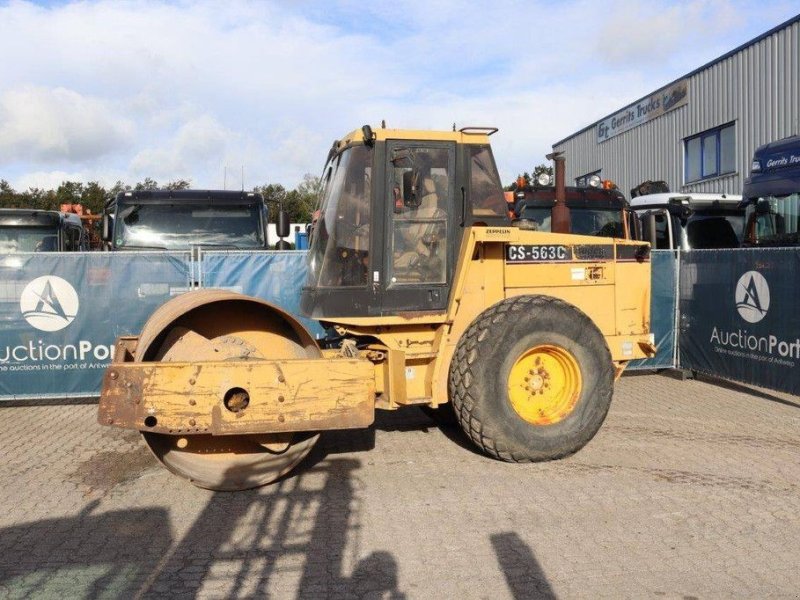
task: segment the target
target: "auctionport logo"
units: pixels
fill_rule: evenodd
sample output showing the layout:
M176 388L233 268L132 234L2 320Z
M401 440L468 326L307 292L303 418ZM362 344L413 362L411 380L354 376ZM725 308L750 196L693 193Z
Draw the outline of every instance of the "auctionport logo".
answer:
M23 290L20 297L20 308L23 316L30 325L42 331L53 332L63 329L73 322L77 314L79 306L79 301L77 293L71 284L62 278L55 276L42 276L31 281Z
M756 323L762 320L766 316L770 303L770 293L769 286L765 278L758 271L748 271L741 276L737 283L735 291L735 297L736 307L740 316L746 321L750 323Z

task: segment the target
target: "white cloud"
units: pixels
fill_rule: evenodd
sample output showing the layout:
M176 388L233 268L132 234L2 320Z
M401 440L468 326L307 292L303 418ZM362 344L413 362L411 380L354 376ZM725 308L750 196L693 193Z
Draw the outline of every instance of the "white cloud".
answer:
M15 189L23 191L30 188L49 189L55 189L61 185L63 181L78 181L87 182L92 179L83 171L31 171L10 182Z
M716 56L720 37L743 26L748 16L731 2L726 0L698 0L670 5L663 2L655 3L644 3L634 0L622 0L612 4L606 14L595 43L596 55L605 63L611 65L646 65L673 58L683 59L688 55L694 62L691 67L697 67ZM719 50L723 53L733 47Z
M156 179L165 179L181 177L187 178L197 166L207 166L209 162L216 162L226 154L228 145L235 142L238 134L224 127L208 114L183 122L173 135L167 135L160 145L149 145L141 150L133 157L130 166L132 172L141 177L149 176Z
M501 126L495 150L504 181L542 161L552 143L793 15L797 8L788 0L774 0L768 12L741 0L691 0L643 4L628 0L609 0L601 9L591 0L560 2L501 0L491 3L402 1L365 3L354 0L321 3L245 2L88 1L42 6L18 1L0 5L0 55L15 58L0 62L0 176L17 182L36 172L80 172L101 180L190 179L199 187L221 186L224 169L235 184L244 167L246 184L280 183L293 188L307 172L318 173L332 140L367 122L377 126L383 117L393 127L448 128L453 123Z
M113 114L105 102L64 88L50 89L23 85L0 94L0 164L25 160L37 163L53 161L80 162L97 158L119 149L129 139L132 127L128 120Z

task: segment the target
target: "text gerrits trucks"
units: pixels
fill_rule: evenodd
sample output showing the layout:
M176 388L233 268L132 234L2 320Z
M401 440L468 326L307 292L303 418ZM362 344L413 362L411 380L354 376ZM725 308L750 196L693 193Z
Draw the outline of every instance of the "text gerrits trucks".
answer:
M259 194L250 192L198 190L124 191L106 203L103 216L103 239L111 250L186 250L196 247L209 247L227 249L267 249L266 212L263 197Z
M756 150L753 158L750 177L745 180L742 203L745 207L746 224L743 243L747 246L800 246L800 151L800 134L761 146Z

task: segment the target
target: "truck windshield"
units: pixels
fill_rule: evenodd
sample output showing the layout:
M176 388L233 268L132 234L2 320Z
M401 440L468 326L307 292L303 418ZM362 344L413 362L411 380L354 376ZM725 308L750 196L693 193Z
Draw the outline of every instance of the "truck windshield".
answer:
M50 227L10 226L0 226L0 253L29 252L46 252L58 250L58 229Z
M308 256L309 266L309 285L327 287L365 286L368 281L370 228L370 183L372 159L372 148L365 146L353 146L333 157L326 167L323 176L323 190L319 214L313 228Z
M690 249L714 249L739 247L744 223L744 216L740 212L730 213L731 212L697 210L688 220L685 227L688 244Z
M747 205L745 216L747 225L748 239L758 245L774 246L793 246L800 245L800 193L793 193L789 195L760 197Z
M115 221L114 239L116 248L148 248L177 250L188 249L194 246L214 246L230 248L264 248L265 244L259 204L219 204L211 205L199 203L163 204L137 203L120 203Z
M625 236L622 218L623 218L621 209L606 209L570 208L571 220L571 233L575 234L608 237L624 238Z
M578 207L570 207L571 233L582 235L623 238L625 234L622 221L622 211L618 209L594 209ZM520 216L524 219L535 221L539 231L551 231L551 221L552 209L540 207L525 207Z

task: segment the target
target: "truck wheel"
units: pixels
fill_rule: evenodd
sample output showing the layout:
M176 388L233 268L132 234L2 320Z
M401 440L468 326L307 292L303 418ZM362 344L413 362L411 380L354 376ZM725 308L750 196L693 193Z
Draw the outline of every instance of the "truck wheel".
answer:
M605 418L611 402L615 370L604 337L592 320L574 306L554 298L542 296L520 296L501 301L483 312L470 326L459 341L449 370L449 392L459 423L469 437L488 455L509 462L544 461L563 457L578 451L595 435Z

